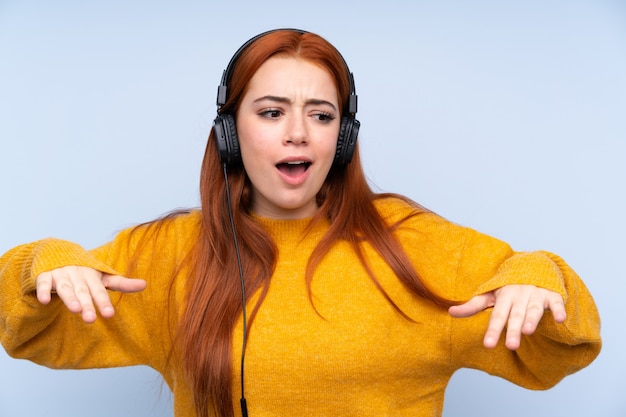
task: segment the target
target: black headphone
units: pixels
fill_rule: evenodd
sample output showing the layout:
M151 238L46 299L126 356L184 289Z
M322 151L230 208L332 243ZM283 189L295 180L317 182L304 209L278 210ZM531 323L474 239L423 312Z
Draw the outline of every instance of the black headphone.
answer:
M233 56L223 74L221 83L218 87L217 100L217 116L214 121L213 128L217 150L221 162L229 167L241 164L241 156L234 114L221 112L221 107L226 103L228 94L228 84L231 79L234 66L242 53L247 47L258 39L268 34L282 30L291 30L304 35L309 32L297 29L275 29L260 34L250 39L239 48ZM360 122L355 117L357 110L357 96L355 90L354 79L343 56L337 51L343 61L348 75L350 87L350 93L347 112L342 115L335 157L333 166L342 166L350 162L353 156L360 126Z

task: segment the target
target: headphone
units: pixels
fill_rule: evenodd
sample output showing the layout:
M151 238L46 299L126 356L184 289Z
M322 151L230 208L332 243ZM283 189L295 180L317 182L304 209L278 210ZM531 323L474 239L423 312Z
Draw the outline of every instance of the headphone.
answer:
M264 32L250 39L239 48L231 59L223 74L217 93L217 116L214 121L213 128L217 150L221 162L229 167L240 165L242 161L234 113L221 112L221 107L226 103L228 95L228 84L232 77L234 67L240 56L250 45L260 38L271 33L282 30L289 30L294 31L302 35L309 32L297 29L276 29ZM349 79L350 93L347 112L341 118L340 128L333 166L344 166L352 160L361 123L355 118L357 110L357 96L355 91L354 78L341 54L337 51L343 62Z

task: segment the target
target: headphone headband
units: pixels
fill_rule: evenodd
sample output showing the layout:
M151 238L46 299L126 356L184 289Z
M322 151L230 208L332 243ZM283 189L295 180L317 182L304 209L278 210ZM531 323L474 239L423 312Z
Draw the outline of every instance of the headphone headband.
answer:
M247 41L241 46L237 50L230 60L226 68L223 72L221 82L218 88L216 103L218 107L218 111L226 103L228 95L228 85L232 77L235 65L242 53L253 43L260 38L272 33L279 31L291 31L296 32L302 35L310 32L299 29L291 28L283 28L281 29L275 29L264 32L257 35ZM357 113L358 101L355 89L354 77L341 53L335 49L342 61L348 74L350 93L348 105L348 113L353 116Z
M260 38L271 33L284 30L293 31L302 35L310 32L298 29L274 29L260 34L248 40L236 51L223 73L217 94L217 116L214 121L213 128L217 150L220 159L225 166L233 166L242 163L234 114L220 112L221 108L226 102L228 98L228 88L236 63L244 51L253 43ZM342 61L347 73L350 91L347 114L342 115L335 157L333 164L337 166L343 166L350 162L353 156L360 126L360 122L355 118L357 110L357 96L355 90L354 78L340 52L335 48L336 52Z

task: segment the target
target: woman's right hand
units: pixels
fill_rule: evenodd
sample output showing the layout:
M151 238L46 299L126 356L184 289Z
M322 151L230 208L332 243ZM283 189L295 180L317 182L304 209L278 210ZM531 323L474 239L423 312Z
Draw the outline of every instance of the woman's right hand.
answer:
M87 323L93 323L97 317L95 305L103 318L111 318L114 314L114 309L107 290L111 290L126 293L140 292L146 288L146 280L128 278L121 276L104 273L88 267L78 266L66 266L42 273L36 277L36 291L38 300L43 304L48 304L51 300L54 291L72 313L82 313L82 319Z

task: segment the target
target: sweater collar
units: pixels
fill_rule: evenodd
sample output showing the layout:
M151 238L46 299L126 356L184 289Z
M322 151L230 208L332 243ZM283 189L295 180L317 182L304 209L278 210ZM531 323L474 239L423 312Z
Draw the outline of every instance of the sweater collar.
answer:
M252 213L252 218L279 244L289 242L297 243L305 239L311 239L319 240L328 229L329 225L328 221L321 221L314 225L311 225L313 218L293 219L286 220L284 219L275 219L263 217Z

